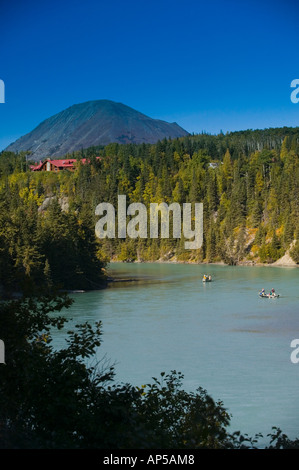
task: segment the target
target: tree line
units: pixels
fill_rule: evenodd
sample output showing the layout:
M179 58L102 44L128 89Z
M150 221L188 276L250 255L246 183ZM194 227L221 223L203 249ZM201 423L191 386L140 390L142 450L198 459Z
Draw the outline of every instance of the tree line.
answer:
M111 259L126 261L154 261L160 259L200 262L214 262L223 261L228 264L249 263L273 263L288 251L295 262L299 262L298 232L299 228L299 128L283 128L260 131L247 131L216 135L201 134L172 140L165 139L153 145L111 144L101 148L91 148L65 156L78 158L77 170L73 172L29 172L30 155L2 152L0 159L0 202L1 206L0 259L0 276L2 289L17 289L16 283L32 284L58 282L65 288L88 288L105 285L105 263ZM94 229L96 221L95 208L100 202L111 202L116 208L118 194L127 195L127 204L140 201L148 207L150 203L202 202L204 209L204 240L202 248L197 250L184 250L184 239L96 239ZM89 158L90 165L80 164L81 158Z

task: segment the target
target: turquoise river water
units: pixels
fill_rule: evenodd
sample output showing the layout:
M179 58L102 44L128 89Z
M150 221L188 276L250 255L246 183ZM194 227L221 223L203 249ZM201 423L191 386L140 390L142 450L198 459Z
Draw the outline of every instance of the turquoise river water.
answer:
M299 379L299 365L291 361L291 341L299 337L299 268L261 267L233 267L217 265L164 264L154 263L133 264L111 263L108 270L111 275L121 279L131 279L131 282L114 282L105 290L73 294L74 304L63 314L72 319L68 324L68 329L75 323L102 321L103 330L102 343L98 352L99 357L105 357L111 364L115 364L116 382L127 382L138 386L150 382L162 372L179 371L184 374L184 390L194 391L201 385L216 400L220 399L228 411L232 414L231 431L239 430L250 435L261 432L266 436L273 426L278 426L291 438L299 437L299 412L298 401ZM262 286L269 292L273 286L280 295L279 299L262 299L257 295ZM54 343L59 347L63 345L65 332L56 332ZM211 274L214 281L206 284L201 281L204 273Z

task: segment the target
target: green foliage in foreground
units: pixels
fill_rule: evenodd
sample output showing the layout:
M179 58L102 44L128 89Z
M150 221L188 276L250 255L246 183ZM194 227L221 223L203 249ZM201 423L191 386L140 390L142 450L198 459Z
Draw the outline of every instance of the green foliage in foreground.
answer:
M239 433L230 434L227 429L231 418L220 401L216 402L201 387L194 393L188 393L182 390L183 375L174 371L167 375L163 373L150 384L137 387L127 384L112 384L114 370L99 363L95 366L88 365L101 343L101 323L77 325L75 331L69 332L65 348L56 351L51 344L51 331L64 327L66 319L57 313L72 303L66 296L45 296L37 298L1 302L0 331L6 347L6 365L0 364L0 448L68 448L153 449L240 448L256 446L258 437L250 438ZM299 448L299 441L291 441L278 429L274 428L269 447L282 448Z

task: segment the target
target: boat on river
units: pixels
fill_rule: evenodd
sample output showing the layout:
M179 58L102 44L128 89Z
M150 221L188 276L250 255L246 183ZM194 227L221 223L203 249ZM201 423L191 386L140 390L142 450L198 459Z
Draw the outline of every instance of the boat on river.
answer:
M205 282L212 282L212 278L209 274L209 276L204 275L202 281Z
M273 293L275 294L271 294L261 293L260 291L259 296L262 298L279 298L280 296L279 294Z

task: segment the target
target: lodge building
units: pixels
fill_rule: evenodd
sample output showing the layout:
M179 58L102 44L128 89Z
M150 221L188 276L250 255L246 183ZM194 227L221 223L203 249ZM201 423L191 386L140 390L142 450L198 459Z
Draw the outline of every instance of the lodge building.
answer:
M47 171L58 172L64 170L74 171L76 168L76 164L77 160L75 159L64 159L52 160L48 158L43 162L38 163L40 164L31 165L30 167L31 171ZM85 158L80 160L81 164L85 164L89 162L90 161ZM98 159L101 157L95 157Z

